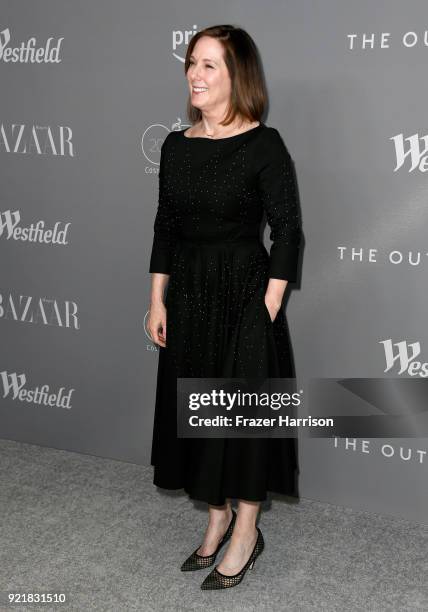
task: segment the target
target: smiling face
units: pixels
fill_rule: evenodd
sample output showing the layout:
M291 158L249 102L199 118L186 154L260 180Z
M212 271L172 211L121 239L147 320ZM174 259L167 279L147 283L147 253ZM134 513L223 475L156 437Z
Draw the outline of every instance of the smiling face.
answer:
M191 104L195 107L207 113L214 112L215 114L224 112L229 103L231 92L231 82L227 67L224 61L224 50L222 45L217 39L204 36L197 41L190 58L190 62L187 73L187 77L191 99Z

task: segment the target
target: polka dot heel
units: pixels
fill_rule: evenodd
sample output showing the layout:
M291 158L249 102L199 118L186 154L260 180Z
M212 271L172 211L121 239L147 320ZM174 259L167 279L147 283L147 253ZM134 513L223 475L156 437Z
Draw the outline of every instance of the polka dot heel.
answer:
M196 552L200 547L200 546L188 557L181 567L181 571L192 571L206 568L212 565L215 561L217 555L221 548L231 537L237 516L235 511L232 508L232 518L228 528L218 545L216 550L211 555L205 556L200 555Z
M216 566L201 584L201 589L205 590L214 589L223 589L233 587L239 584L242 580L247 570L253 568L256 558L260 555L264 548L264 541L263 536L259 528L257 526L258 535L256 543L252 552L247 562L241 570L241 571L234 575L229 576L225 575L218 571Z

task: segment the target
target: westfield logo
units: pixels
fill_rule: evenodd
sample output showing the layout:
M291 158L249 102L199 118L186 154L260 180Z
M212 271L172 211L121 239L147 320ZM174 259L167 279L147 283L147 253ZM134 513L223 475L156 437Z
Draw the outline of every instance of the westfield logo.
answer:
M2 400L10 396L12 400L16 400L26 404L30 402L34 404L60 408L71 409L71 395L75 389L69 389L68 394L64 394L65 387L61 387L57 392L53 392L47 384L30 388L26 388L27 380L25 373L19 374L15 372L9 373L5 370L0 373L3 390Z
M45 228L45 221L41 220L28 226L21 226L21 215L19 210L13 211L7 210L0 213L0 238L3 237L7 240L13 239L14 240L27 242L37 242L43 244L55 244L68 245L66 238L70 222L64 224L61 222L56 222L53 230ZM63 224L65 229L60 229Z
M407 159L408 163L408 171L409 173L417 169L422 172L428 172L428 135L421 136L420 138L417 133L404 139L403 134L398 134L390 138L393 142L395 146L396 164L394 171L395 172L402 167Z
M384 372L390 371L394 365L398 367L399 376L405 372L413 377L418 376L422 378L428 377L428 362L423 362L417 359L421 352L421 347L420 342L408 343L404 340L399 342L393 343L391 339L380 341L384 346L386 362L386 368Z
M21 42L17 47L8 46L11 40L10 28L6 28L0 32L0 60L6 63L32 63L36 64L45 63L59 63L62 61L59 57L60 47L64 37L59 38L56 45L52 45L53 37L48 38L44 46L36 47L36 38L32 37L25 42Z

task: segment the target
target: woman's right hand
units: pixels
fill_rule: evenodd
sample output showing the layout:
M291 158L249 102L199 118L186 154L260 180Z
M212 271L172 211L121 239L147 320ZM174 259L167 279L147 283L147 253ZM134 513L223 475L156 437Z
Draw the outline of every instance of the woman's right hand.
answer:
M166 308L162 301L151 304L149 311L148 328L149 333L154 343L158 344L163 347L166 347L166 321L167 315Z

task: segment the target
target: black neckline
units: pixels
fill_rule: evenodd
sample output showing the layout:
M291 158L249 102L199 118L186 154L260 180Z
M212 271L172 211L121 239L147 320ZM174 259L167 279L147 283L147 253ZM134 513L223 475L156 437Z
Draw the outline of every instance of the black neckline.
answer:
M227 137L213 139L213 138L201 136L191 137L187 137L184 133L191 128L187 128L184 130L180 130L183 138L187 141L194 140L205 141L216 142L235 139L255 131L265 126L261 121L259 125L255 126L255 127L235 135Z

